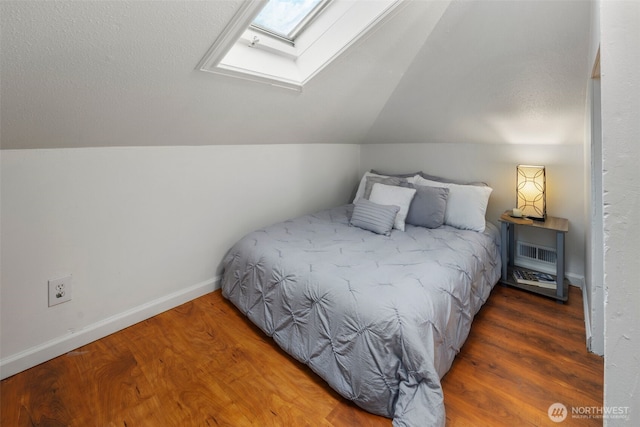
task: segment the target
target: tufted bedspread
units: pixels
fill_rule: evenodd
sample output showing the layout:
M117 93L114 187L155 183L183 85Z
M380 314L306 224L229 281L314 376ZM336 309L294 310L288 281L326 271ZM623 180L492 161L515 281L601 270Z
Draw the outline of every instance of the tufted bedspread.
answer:
M370 412L392 418L394 426L437 426L446 423L440 379L448 370L468 335L473 317L488 297L500 274L501 265L495 227L489 224L485 233L460 230L447 226L431 229L407 225L405 232L395 230L387 237L348 225L353 205L346 205L280 223L251 233L238 242L228 253L223 263L222 293L291 356L306 364L339 393Z

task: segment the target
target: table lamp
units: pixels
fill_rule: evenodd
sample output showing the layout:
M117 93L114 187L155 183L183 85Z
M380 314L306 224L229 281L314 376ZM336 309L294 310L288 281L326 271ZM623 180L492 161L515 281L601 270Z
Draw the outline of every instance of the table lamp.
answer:
M516 195L516 208L522 212L522 215L534 220L544 221L546 218L546 189L545 166L523 165L517 165L517 172Z

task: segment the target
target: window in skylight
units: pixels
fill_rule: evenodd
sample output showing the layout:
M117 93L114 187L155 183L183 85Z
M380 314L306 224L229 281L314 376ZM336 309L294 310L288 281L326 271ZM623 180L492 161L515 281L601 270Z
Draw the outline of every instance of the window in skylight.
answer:
M281 38L293 43L296 37L322 10L331 0L270 0L268 2L253 21L251 26L256 29Z
M376 25L383 23L403 0L356 1L352 0L244 0L229 23L196 67L202 71L256 81L299 91L311 79ZM264 32L269 32L273 37L267 36Z

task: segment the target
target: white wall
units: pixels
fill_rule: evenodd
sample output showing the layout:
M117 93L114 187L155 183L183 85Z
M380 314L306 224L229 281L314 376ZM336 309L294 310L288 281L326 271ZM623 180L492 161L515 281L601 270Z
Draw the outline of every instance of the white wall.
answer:
M601 91L599 78L593 78L589 83L587 110L589 129L587 129L588 135L585 146L585 222L587 226L586 234L585 261L585 290L584 294L586 307L585 311L588 346L590 350L599 355L604 355L604 294L603 290L604 274L604 241L603 188L601 110L601 104L600 99Z
M639 289L640 265L637 260L640 249L640 233L637 222L637 215L640 210L640 182L637 171L640 158L640 145L638 141L640 131L640 2L602 1L600 7L602 140L603 144L604 189L605 277L605 379L604 402L606 407L626 407L630 411L629 419L610 419L604 423L609 426L626 425L637 425L640 419L640 357L640 293Z
M356 183L359 154L358 145L289 145L58 149L50 150L2 150L1 155L1 266L0 319L1 375L5 377L214 289L224 253L235 240L253 229L297 215L347 202ZM47 280L72 274L72 300L51 308L47 307Z
M585 244L585 286L583 294L585 307L585 324L587 336L587 345L589 350L599 355L604 355L604 294L603 290L604 274L604 251L602 166L602 139L599 64L600 30L600 10L598 2L591 2L591 24L588 57L589 61L585 70L587 91L585 106L585 142L584 146L585 166L585 210L584 214L586 227Z
M546 166L547 197L547 215L569 218L569 231L566 241L566 271L571 282L581 287L584 276L584 197L583 146L578 144L556 145L481 144L457 144L453 143L427 144L375 144L361 146L361 173L372 168L392 172L409 172L420 170L430 174L470 181L484 181L493 188L487 212L487 219L496 224L501 213L515 205L516 165L521 164L540 164ZM527 241L554 247L556 238L552 232L542 235L526 235Z

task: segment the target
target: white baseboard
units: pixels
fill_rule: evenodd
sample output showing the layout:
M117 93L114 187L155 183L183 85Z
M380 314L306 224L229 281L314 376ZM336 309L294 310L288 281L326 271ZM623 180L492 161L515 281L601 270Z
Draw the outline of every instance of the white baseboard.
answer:
M591 351L592 336L592 332L590 322L590 312L588 302L587 288L585 284L585 280L584 276L579 276L568 274L568 278L571 284L581 289L583 303L583 307L585 327L585 336L586 346L589 351Z
M574 274L570 273L565 273L565 278L569 280L570 284L581 289L582 290L584 290L585 286L584 285L585 281L584 276ZM555 275L555 272L550 273Z
M585 324L586 338L586 346L588 351L592 351L592 333L590 321L590 312L588 302L588 297L587 293L586 286L582 286L583 307Z
M173 308L220 288L220 278L219 276L200 283L133 308L100 321L81 329L7 357L0 360L0 380L64 354L72 350L87 344Z

